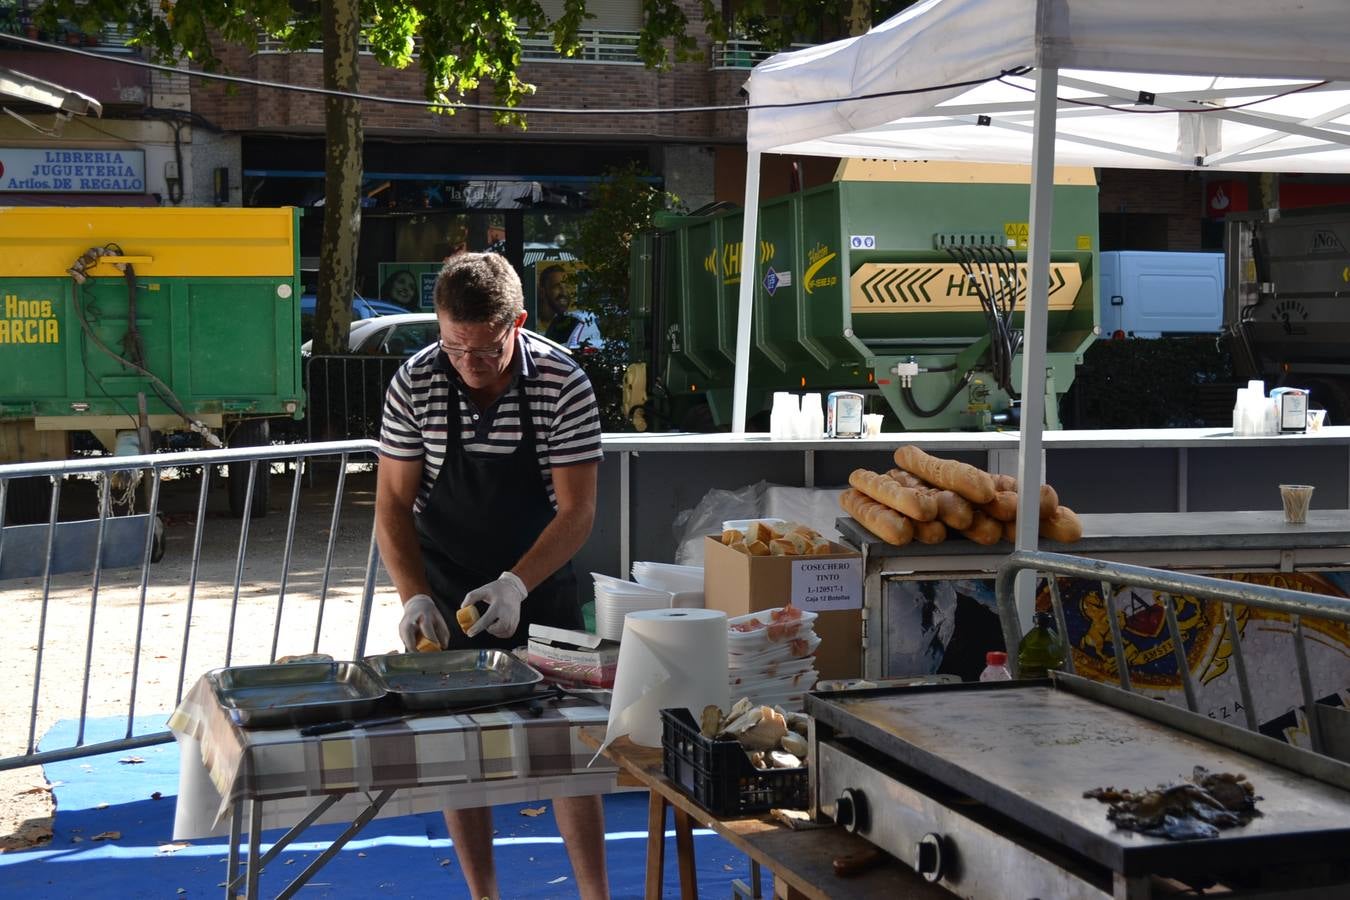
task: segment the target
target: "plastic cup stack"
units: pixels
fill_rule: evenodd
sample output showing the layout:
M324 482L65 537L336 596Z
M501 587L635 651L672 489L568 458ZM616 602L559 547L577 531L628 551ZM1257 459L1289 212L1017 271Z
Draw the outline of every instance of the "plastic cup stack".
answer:
M800 407L801 411L799 422L802 432L797 436L804 439L819 440L824 436L825 422L822 398L821 393L805 393L801 399Z
M774 392L770 421L770 432L772 440L788 440L796 437L797 422L800 417L800 407L797 396L787 392Z

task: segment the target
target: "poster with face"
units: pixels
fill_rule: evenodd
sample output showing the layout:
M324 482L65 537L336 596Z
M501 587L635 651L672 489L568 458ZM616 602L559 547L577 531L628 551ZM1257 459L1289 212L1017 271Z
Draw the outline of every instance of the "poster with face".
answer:
M568 314L575 300L575 288L573 276L573 266L565 262L538 263L536 292L537 302L538 327L541 331L545 330L557 319Z

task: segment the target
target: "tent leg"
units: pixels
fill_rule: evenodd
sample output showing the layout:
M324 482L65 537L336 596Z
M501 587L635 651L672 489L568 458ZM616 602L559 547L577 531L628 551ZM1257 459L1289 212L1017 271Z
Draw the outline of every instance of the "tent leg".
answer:
M747 416L748 373L753 302L758 270L758 211L761 153L747 152L747 162L740 277L734 369L734 389L732 427L733 434L745 433Z
M1044 480L1042 437L1046 407L1046 354L1050 250L1053 203L1058 71L1055 67L1036 69L1036 95L1033 125L1033 152L1027 273L1028 287L1024 327L1021 394L1022 398L1021 435L1018 474L1020 482L1017 542L1018 550L1037 550L1039 527L1039 486ZM1030 628L1035 599L1035 573L1028 570L1018 574L1015 592L1021 633ZM1007 634L1012 623L1005 623L1005 640L1011 653L1015 650L1020 633Z

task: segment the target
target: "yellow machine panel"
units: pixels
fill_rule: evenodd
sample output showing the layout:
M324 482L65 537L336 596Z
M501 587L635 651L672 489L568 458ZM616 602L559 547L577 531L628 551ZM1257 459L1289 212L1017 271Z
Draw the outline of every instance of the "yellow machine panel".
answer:
M898 310L922 312L982 312L982 307L976 285L962 268L958 263L864 263L850 278L850 307L853 314L888 313ZM1082 275L1078 263L1056 262L1050 264L1049 310L1071 310L1082 285ZM1017 263L1016 308L1024 308L1026 300L1026 263ZM1000 294L1001 285L982 285L990 294Z
M0 253L6 278L65 277L73 262L88 249L114 242L126 255L119 260L134 264L138 276L154 278L216 276L245 277L294 277L297 255L294 212L289 208L145 208L89 207L69 208L0 206ZM87 274L116 277L121 273L106 260Z

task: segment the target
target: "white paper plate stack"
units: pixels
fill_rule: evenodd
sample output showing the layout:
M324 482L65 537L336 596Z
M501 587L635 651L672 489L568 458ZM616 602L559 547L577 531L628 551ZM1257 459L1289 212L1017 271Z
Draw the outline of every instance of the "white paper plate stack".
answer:
M780 706L789 711L802 709L805 694L813 687L818 677L813 656L821 640L813 629L818 614L789 607L764 610L728 620L729 695L733 701L745 696L758 705Z
M679 608L704 608L704 567L641 561L636 561L632 567L632 576L635 581L645 586L668 591L673 594L672 606Z
M673 604L674 596L671 591L655 588L597 573L591 573L594 580L595 598L596 632L601 638L620 642L623 632L624 618L627 613L646 610L670 608Z

